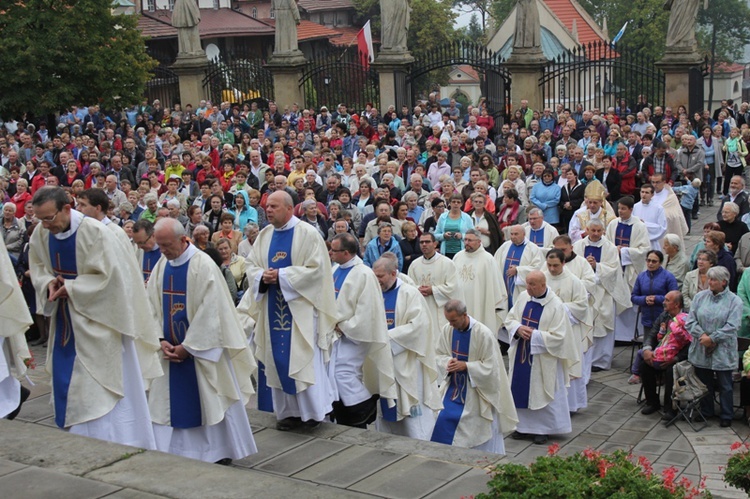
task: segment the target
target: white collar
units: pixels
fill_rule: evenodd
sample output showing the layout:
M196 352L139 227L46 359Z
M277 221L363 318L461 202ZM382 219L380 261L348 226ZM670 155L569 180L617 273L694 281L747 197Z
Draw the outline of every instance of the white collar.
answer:
M358 264L363 263L360 257L359 257L355 255L351 260L342 264L339 264L339 268L345 269L350 268Z
M174 267L175 266L179 266L185 263L191 259L194 255L198 253L197 247L189 243L188 246L184 252L174 260L169 260L169 264Z
M73 235L76 232L85 216L81 212L72 209L70 213L71 215L70 224L70 228L68 231L62 232L58 234L51 234L55 239L62 240L66 239Z
M293 215L291 219L283 226L280 228L274 228L275 231L283 231L294 228L294 227L300 223L300 219Z
M111 223L112 223L111 219L109 219L106 215L100 222L105 225L105 226L110 224Z

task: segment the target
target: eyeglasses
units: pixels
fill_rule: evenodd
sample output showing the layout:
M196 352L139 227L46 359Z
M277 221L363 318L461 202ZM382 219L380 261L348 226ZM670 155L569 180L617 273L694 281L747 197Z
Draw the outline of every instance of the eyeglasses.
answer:
M646 259L647 263L662 263L657 259Z
M53 223L60 212L62 210L57 210L55 214L53 216L44 218L39 218L38 220L42 223L47 223L45 224Z
M429 240L427 241L420 241L419 244L421 245L433 243L431 242L433 241Z

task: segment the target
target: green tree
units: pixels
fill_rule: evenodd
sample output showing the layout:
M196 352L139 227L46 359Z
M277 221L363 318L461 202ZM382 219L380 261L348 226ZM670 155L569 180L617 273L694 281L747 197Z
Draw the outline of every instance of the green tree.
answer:
M145 83L150 77L149 71L157 63L146 54L145 47L135 16L112 16L109 2L100 0L25 0L16 2L2 2L0 9L0 33L4 33L0 64L0 115L8 117L30 112L37 114L56 112L69 105L96 103L109 107L137 102L142 96Z
M515 6L517 0L496 0L492 2L490 9L490 17L495 21L497 29L506 20Z
M464 13L474 13L472 21L477 12L481 18L481 25L479 26L483 35L486 33L488 21L493 18L492 11L493 0L452 0L453 7L457 7Z
M696 34L700 49L709 57L709 63L711 70L709 77L709 93L707 101L710 105L713 101L714 85L714 68L721 63L731 63L742 58L745 45L750 44L750 34L740 19L750 19L750 9L744 0L722 0L710 3L708 10L700 9L698 16L698 28Z

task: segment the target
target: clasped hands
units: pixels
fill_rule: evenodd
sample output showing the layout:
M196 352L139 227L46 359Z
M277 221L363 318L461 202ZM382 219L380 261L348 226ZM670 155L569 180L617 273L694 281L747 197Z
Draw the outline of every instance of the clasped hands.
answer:
M189 352L181 345L177 345L175 346L164 340L161 340L161 349L164 355L164 358L172 362L179 363L181 362L190 356Z

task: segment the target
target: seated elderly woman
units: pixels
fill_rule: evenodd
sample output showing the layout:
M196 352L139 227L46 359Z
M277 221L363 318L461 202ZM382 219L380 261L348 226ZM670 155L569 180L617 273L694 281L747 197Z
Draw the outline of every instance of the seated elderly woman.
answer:
M398 268L401 273L404 263L403 254L398 240L393 237L393 225L386 216L378 220L377 230L378 236L369 241L365 248L363 259L364 264L371 268L373 265L383 253L390 252L396 255L398 262Z
M209 237L210 231L208 227L204 224L200 224L193 229L192 240L193 244L199 249L203 251L209 248L214 248L214 244L209 241Z
M684 279L687 272L691 269L689 260L685 252L682 239L677 234L667 234L662 241L662 246L666 259L664 268L674 275L681 290Z
M712 267L716 265L716 254L712 251L705 249L701 249L697 255L697 268L687 273L684 279L682 289L685 310L690 310L693 298L700 292L708 289L708 282L707 271Z
M228 239L224 238L220 238L216 243L216 247L222 259L222 266L228 268L233 276L238 290L243 290L247 288L247 283L245 279L245 273L246 267L245 260L233 252L231 245Z
M714 413L714 395L717 388L720 393L719 397L721 410L720 417L722 428L731 426L734 411L733 407L732 374L738 365L737 332L741 326L742 314L742 300L729 290L730 274L726 268L718 266L708 270L708 290L698 293L693 301L686 326L693 338L689 352L688 359L695 368L696 375L708 387L708 395L701 400L701 413L706 417L712 417Z
M328 228L326 220L318 211L317 202L313 199L307 199L300 204L301 210L301 220L310 224L316 229L323 239L327 238Z
M253 222L249 222L245 227L243 233L245 237L238 246L238 255L243 258L247 258L247 257L252 251L253 245L258 235L260 230L259 225Z
M726 244L733 255L742 236L750 231L747 225L740 220L740 208L735 202L725 202L721 210L721 216L722 220L719 221L720 230L725 234Z

